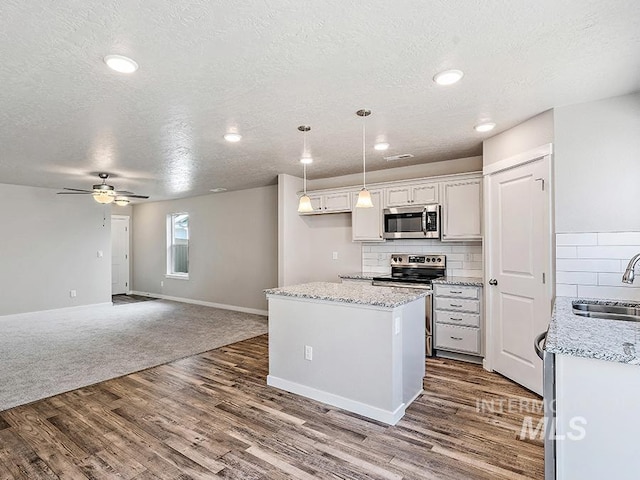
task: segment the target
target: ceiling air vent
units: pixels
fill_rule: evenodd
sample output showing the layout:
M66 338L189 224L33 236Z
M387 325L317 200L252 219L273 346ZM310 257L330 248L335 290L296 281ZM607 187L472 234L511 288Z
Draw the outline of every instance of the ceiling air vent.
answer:
M400 154L398 155L397 155L385 157L383 158L387 161L394 161L407 159L412 158L415 156L411 154Z

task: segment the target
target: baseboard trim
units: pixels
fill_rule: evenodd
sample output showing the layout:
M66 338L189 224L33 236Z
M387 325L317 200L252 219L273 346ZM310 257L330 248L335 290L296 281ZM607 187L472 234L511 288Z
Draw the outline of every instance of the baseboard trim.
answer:
M48 315L68 312L81 311L87 309L91 309L109 307L113 306L112 302L103 302L101 303L82 305L52 309L18 313L4 315L0 315L0 320L11 319L16 319L32 317L36 317L42 315Z
M162 294L137 291L131 291L131 294L158 298L173 301L210 307L241 312L245 313L261 315L262 316L268 316L268 311L243 307L232 305L204 301L180 297L176 297Z
M408 404L402 403L395 411L386 410L311 387L270 375L267 375L267 385L331 405L390 425L395 425L404 416L406 408ZM423 392L421 389L409 403L409 404Z

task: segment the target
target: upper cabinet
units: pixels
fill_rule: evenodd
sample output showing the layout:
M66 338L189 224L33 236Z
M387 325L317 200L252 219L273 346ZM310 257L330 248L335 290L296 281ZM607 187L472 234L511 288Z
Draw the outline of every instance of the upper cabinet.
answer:
M438 203L438 183L432 182L427 183L420 183L412 185L407 185L385 188L386 197L385 201L386 207L394 207L425 204L434 203Z
M343 192L329 192L322 194L316 194L310 193L309 195L313 211L314 212L300 213L303 215L308 215L330 213L348 212L351 211L351 192L341 191Z
M382 216L383 204L383 190L370 190L373 205L373 208L352 208L352 237L353 241L384 241L383 236L383 220ZM358 193L354 192L352 195L352 204L356 205Z
M442 195L442 240L477 240L482 238L481 220L482 198L481 178L461 181L449 181L441 183Z
M357 203L358 186L313 191L308 193L314 211L303 215L349 212L352 214L352 237L354 241L383 241L383 209L392 207L415 206L438 203L442 206L441 229L441 241L452 241L477 240L482 239L481 211L482 207L482 179L480 171L470 173L375 184L369 186L375 208L361 209L352 208Z

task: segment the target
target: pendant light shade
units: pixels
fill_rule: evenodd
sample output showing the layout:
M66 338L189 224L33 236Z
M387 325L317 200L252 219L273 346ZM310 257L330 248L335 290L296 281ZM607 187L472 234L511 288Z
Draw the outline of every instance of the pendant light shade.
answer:
M365 109L361 109L356 112L357 115L363 118L362 148L363 147L362 153L363 157L363 187L359 193L356 205L356 208L371 208L375 205L373 205L370 193L366 188L366 127L365 125L367 116L371 115L371 110Z
M356 208L371 208L374 206L372 201L370 192L366 188L362 188L358 195L357 203L356 204Z
M306 125L302 125L298 127L299 131L303 132L303 152L300 161L303 165L303 171L304 193L299 199L298 212L301 213L309 213L314 211L311 202L310 198L306 192L306 168L308 164L312 163L312 158L307 150L306 145L306 133L310 131L311 127Z
M300 213L308 213L313 212L313 207L312 207L310 198L306 193L301 196L299 200L298 211Z

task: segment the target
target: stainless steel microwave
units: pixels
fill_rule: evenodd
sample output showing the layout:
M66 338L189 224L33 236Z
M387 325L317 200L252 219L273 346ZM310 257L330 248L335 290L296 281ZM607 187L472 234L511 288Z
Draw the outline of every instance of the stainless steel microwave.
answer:
M386 239L401 239L440 238L440 205L436 204L430 204L426 205L390 208L384 209L384 232L383 237Z

